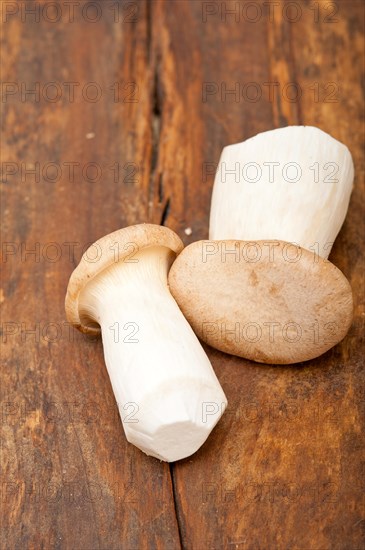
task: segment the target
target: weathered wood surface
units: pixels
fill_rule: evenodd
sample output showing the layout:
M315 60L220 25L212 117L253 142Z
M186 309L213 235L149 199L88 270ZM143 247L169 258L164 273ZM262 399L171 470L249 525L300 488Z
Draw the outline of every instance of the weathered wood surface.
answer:
M2 547L8 549L89 549L117 550L149 548L226 549L356 550L364 546L364 463L361 459L364 392L362 368L363 175L364 171L361 73L363 50L363 6L361 2L319 3L295 2L288 10L279 4L269 13L261 2L258 16L242 2L203 2L197 1L97 2L82 14L83 2L75 7L73 23L67 6L59 2L62 13L58 23L52 7L36 21L26 11L34 2L2 3L4 55L1 80L10 84L3 96L2 162L9 163L3 171L2 384ZM147 457L125 442L103 360L101 342L90 342L66 326L62 304L68 279L86 244L119 227L145 221L162 223L177 231L186 243L207 237L210 198L214 168L223 146L272 128L296 123L317 125L350 146L357 173L348 216L330 258L351 281L355 304L354 323L346 340L321 358L295 367L262 366L207 349L229 400L229 408L203 448L194 456L170 467ZM52 103L56 88L46 87L51 81L59 84L63 97ZM96 167L81 173L88 163L97 163L101 177L95 182ZM38 82L41 97L24 94ZM239 97L223 94L238 84ZM24 169L39 168L39 181ZM97 82L100 99L92 102L96 88L87 84ZM297 84L302 96L294 99L292 82ZM224 7L236 9L236 15L223 14ZM100 21L87 21L96 17L95 4L99 5ZM76 82L72 101L69 82Z

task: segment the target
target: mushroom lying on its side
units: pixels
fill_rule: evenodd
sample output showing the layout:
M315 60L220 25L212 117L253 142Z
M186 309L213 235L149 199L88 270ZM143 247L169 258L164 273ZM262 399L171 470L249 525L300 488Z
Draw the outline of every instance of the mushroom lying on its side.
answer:
M200 338L220 350L260 362L285 364L303 361L319 356L344 338L351 324L353 307L351 289L345 276L326 259L345 218L352 189L354 173L352 158L346 146L315 127L288 127L260 134L244 142L226 147L223 151L216 175L212 198L209 241L201 241L188 246L176 260L169 274L170 290L190 323Z
M127 439L147 454L166 461L175 461L191 455L202 445L219 419L227 403L225 396L207 356L169 291L167 283L167 274L173 260L184 246L175 233L164 227L148 224L142 224L122 229L102 238L86 251L80 263L71 276L66 295L66 311L69 322L83 332L97 334L101 330L106 364L119 410L124 417L123 425Z

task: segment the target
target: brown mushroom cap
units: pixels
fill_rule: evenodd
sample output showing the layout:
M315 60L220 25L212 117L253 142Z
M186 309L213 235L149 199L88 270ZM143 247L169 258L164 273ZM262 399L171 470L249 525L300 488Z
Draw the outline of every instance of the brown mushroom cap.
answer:
M169 284L171 292L190 324L201 339L219 350L263 363L289 364L308 360L319 356L343 339L351 325L353 312L352 292L349 283L341 271L328 261L307 250L283 241L198 241L185 248L175 261L169 273Z
M183 244L179 237L171 230L165 227L152 224L140 224L121 229L107 235L98 240L86 250L70 278L65 299L65 308L68 321L82 332L96 335L100 333L100 328L83 325L79 313L79 295L84 288L92 279L111 266L132 257L141 249L156 246L166 247L172 250L177 256L183 248Z

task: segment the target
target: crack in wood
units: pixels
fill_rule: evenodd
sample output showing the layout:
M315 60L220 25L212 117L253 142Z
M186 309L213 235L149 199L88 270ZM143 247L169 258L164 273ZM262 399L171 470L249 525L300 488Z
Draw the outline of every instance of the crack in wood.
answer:
M153 213L156 195L156 184L157 186L157 195L159 207L163 205L164 197L163 172L159 171L158 162L159 164L159 148L161 131L162 115L162 103L159 79L160 67L159 61L154 61L153 74L152 104L151 117L152 134L151 155L150 178L150 187L149 185L151 199L150 204L151 209L150 216L153 220ZM160 219L160 225L164 225L169 212L170 204L168 199L163 207Z
M183 538L182 531L182 523L179 516L179 506L177 498L177 494L175 486L174 463L169 463L169 469L170 473L172 490L174 507L176 520L177 524L179 540L181 549L184 550Z
M163 177L163 174L161 173L159 174L158 183L158 195L159 203L162 204L164 197Z
M153 94L152 101L153 99L152 120L152 149L151 168L151 172L153 178L156 171L158 160L158 149L160 137L161 127L161 109L159 93L158 91L159 65L157 62L154 71L153 90Z
M157 208L160 213L159 220L159 225L165 225L171 206L171 202L170 198L165 199L165 194L163 176L164 178L163 170L159 165L159 148L161 135L163 102L163 98L160 76L160 57L158 51L154 52L155 46L152 34L152 6L149 2L147 10L147 21L148 29L147 33L148 37L147 44L150 63L152 66L153 81L151 93L151 135L152 137L149 194L150 198L149 205L150 209L149 213L149 217L153 222L158 215L155 211L156 195L156 187L157 189L157 199L158 203Z
M167 219L170 211L170 198L168 198L163 209L160 221L160 225L165 225Z

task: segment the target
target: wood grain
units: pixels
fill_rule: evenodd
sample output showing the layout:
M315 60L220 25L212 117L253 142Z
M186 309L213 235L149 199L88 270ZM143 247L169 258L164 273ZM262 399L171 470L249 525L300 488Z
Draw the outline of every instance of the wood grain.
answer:
M91 342L66 325L64 299L68 279L87 243L123 226L144 221L148 218L152 145L153 66L150 59L148 10L145 2L140 2L135 22L116 22L112 10L103 8L100 21L91 24L75 8L75 21L52 24L43 18L37 23L13 17L4 26L4 41L9 53L4 59L4 82L24 82L30 88L39 81L42 89L50 82L59 82L65 97L55 104L44 97L24 100L18 95L9 97L3 109L8 141L4 143L3 160L31 166L38 162L41 168L51 161L62 167L62 176L54 184L41 176L39 182L30 174L23 183L18 173L4 182L3 243L15 243L16 253L4 261L2 317L5 332L14 326L18 331L4 343L2 396L3 412L3 503L6 513L2 528L3 547L9 549L96 549L180 548L169 466L147 457L126 442L104 364L101 341ZM98 182L88 181L81 171L89 163L96 163L103 174ZM76 82L74 103L66 96L64 82ZM86 87L93 82L102 90L100 100L93 102L95 87ZM64 164L76 162L74 182ZM62 254L56 262L57 251L47 243L56 243ZM119 99L111 88L117 81L120 87ZM136 91L137 102L127 102L132 91ZM35 334L25 334L25 330L37 329ZM28 250L37 250L36 255L24 253ZM56 176L50 168L48 180ZM89 180L97 173L90 169Z
M22 16L23 2L18 2L19 12L3 21L3 82L18 84L3 96L3 164L2 183L2 331L3 348L2 365L2 546L7 549L139 550L143 548L240 549L357 550L364 545L364 463L362 458L364 385L362 368L363 296L363 109L361 75L364 6L358 1L338 2L335 16L326 3L298 2L301 12L297 22L295 8L279 5L270 17L260 3L262 14L256 22L252 6L244 11L244 2L142 1L135 2L95 2L103 12L99 21L90 23L81 12L87 3L81 1L72 23L65 14L57 23ZM65 323L63 303L68 278L87 244L122 226L146 221L163 224L177 231L186 244L207 237L211 186L222 147L268 129L289 124L317 125L348 145L355 159L356 179L348 215L330 258L350 280L354 292L355 312L353 327L344 341L319 359L294 367L262 366L206 348L228 398L229 407L206 444L195 456L170 466L148 458L125 441L103 359L101 345L73 332ZM64 94L58 102L51 102L51 87L38 100L22 94L22 83L30 88L35 84L59 83ZM95 168L82 175L89 163L97 163L101 177L93 182ZM66 83L75 82L75 100L70 102ZM40 166L39 182L22 168L36 168ZM103 93L96 103L92 99L94 81ZM63 173L56 178L54 165L41 174L48 162L61 167ZM222 9L238 9L240 14L222 16ZM67 163L78 162L72 179ZM301 97L294 100L291 94L300 87Z
M189 176L189 185L184 187L186 195L192 197L184 204L184 215L194 232L185 242L207 237L209 202L213 175L202 181L201 166L205 163L217 163L223 145L245 139L260 131L289 124L310 124L319 126L347 144L353 153L357 174L355 188L346 222L330 258L351 279L356 304L354 325L346 339L323 357L297 367L263 367L209 350L210 356L228 397L229 406L214 434L196 455L175 465L173 473L183 545L187 548L236 548L243 549L292 548L305 549L360 548L363 543L364 529L362 504L363 472L361 449L363 382L361 351L363 252L360 235L363 207L362 171L363 167L361 77L357 60L361 58L362 28L360 23L363 10L360 3L340 4L336 22L322 22L329 15L322 4L317 23L308 3L299 3L303 13L297 23L289 23L296 13L274 12L273 21L263 19L251 24L231 15L222 21L222 3L215 4L219 13L203 21L200 3L178 2L174 10L162 13L162 4L158 4L164 23L158 35L163 47L162 63L166 91L174 80L176 88L167 94L165 119L189 114L188 130L181 117L182 132L193 131L200 136L200 143L184 138L184 151L190 171L174 169L174 158L181 154L181 140L168 140L165 169L174 185L171 195L180 191ZM252 81L263 94L259 101L251 102L243 87ZM216 83L205 103L198 91L207 82ZM183 50L185 58L192 60L193 69L183 71L180 62ZM332 90L327 84L335 82L335 103L324 102ZM241 97L225 94L224 90L235 90L236 81L240 84ZM171 202L172 215L182 207ZM302 97L294 102L292 93L298 90ZM274 96L268 98L269 82ZM183 36L181 21L185 23Z

